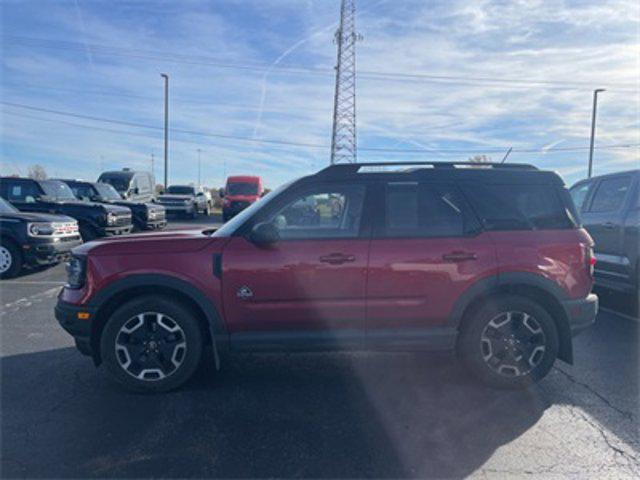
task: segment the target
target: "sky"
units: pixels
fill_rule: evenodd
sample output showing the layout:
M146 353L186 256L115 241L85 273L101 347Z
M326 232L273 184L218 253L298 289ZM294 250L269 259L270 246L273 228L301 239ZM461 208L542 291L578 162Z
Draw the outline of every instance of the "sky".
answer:
M228 174L259 174L271 189L293 178L313 173L329 164L335 74L336 48L333 38L339 19L339 0L219 0L199 1L1 0L1 34L0 173L26 175L30 165L41 164L51 176L95 180L101 171L126 167L153 171L159 184L163 177L163 73L169 74L170 149L169 183L197 183L200 156L202 185L220 187ZM569 185L586 176L594 88L607 89L599 95L594 175L640 167L640 1L625 1L358 0L357 28L362 37L357 46L357 117L359 161L462 161L479 154L499 162L511 146L510 160L558 171Z

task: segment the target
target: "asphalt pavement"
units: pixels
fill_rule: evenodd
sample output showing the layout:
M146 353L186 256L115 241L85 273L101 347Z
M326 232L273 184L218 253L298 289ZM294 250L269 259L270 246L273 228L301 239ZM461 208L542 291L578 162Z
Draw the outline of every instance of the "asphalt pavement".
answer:
M638 322L627 312L621 316L608 310L600 313L596 325L575 339L575 365L558 362L547 378L529 390L510 392L492 390L474 382L451 355L368 354L248 355L234 357L217 372L208 360L192 381L179 391L161 395L130 394L112 383L104 371L74 349L72 340L53 319L55 297L65 278L62 265L31 273L14 280L0 282L1 430L1 477L73 477L178 477L331 478L364 477L404 478L513 477L636 478L640 475ZM171 228L197 226L186 220ZM615 308L621 304L615 300L604 306Z

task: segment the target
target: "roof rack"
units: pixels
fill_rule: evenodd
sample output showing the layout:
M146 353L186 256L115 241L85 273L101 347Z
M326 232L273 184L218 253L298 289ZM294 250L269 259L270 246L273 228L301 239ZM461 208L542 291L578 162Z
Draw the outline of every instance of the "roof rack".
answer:
M495 169L539 170L535 166L528 164L504 163L486 163L464 162L421 162L416 161L412 162L380 162L360 163L338 164L331 165L318 172L318 175L351 174L358 173L361 168L376 167L413 167L422 166L437 169L445 169L466 168L475 167L479 169L484 169L488 168ZM406 172L417 170L413 168Z

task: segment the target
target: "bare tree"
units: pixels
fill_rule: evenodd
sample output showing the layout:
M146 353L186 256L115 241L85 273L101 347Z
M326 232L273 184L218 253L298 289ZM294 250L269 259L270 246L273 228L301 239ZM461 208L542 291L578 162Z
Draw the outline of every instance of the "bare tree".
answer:
M36 164L31 166L28 169L28 177L37 180L44 180L48 178L45 168L38 164Z

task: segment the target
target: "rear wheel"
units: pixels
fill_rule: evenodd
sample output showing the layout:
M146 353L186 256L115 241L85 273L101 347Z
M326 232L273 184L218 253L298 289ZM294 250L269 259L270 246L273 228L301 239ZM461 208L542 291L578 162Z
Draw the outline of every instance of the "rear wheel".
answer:
M199 323L194 314L184 306L154 295L133 300L125 304L114 313L106 325L101 338L101 354L108 369L113 378L128 389L145 392L159 392L171 390L180 386L192 376L201 359L203 339Z
M521 388L536 382L545 377L553 365L557 356L559 345L558 334L554 321L544 308L528 298L510 295L502 297L494 297L466 318L462 326L458 343L458 352L466 365L480 380L492 386L500 388Z
M0 278L12 278L18 275L22 269L22 265L23 261L21 253L18 247L12 241L3 241L0 245Z

